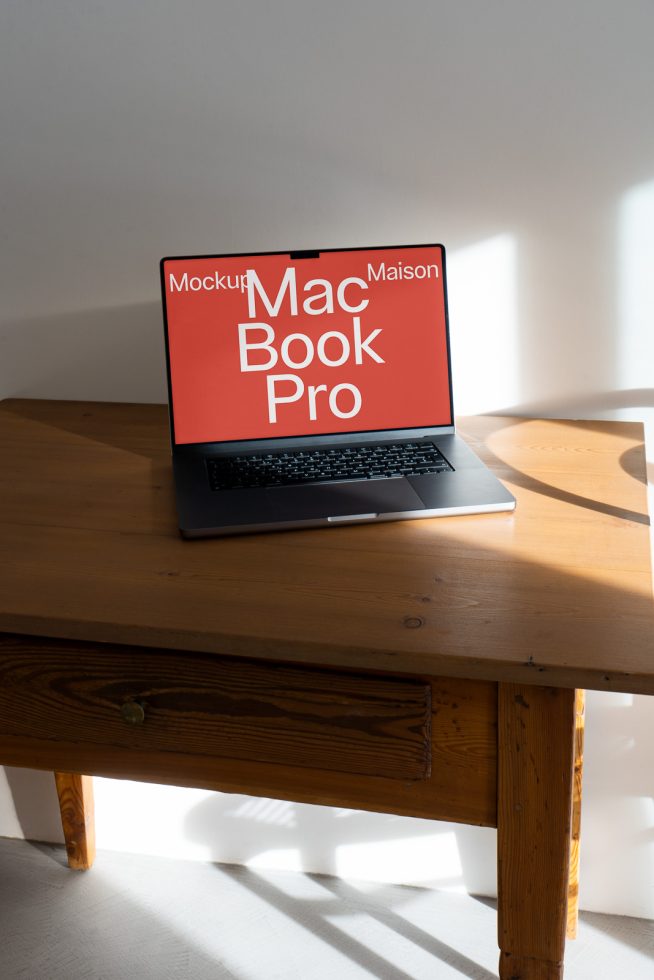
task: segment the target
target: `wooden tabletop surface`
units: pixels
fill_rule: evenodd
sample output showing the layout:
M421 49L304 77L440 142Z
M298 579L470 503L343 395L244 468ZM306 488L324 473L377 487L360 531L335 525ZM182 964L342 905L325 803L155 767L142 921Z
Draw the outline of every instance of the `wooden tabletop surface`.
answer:
M654 694L654 631L643 433L640 423L590 422L481 417L460 420L459 431L518 498L516 512L191 541L180 539L175 516L166 409L161 406L10 399L0 404L0 631L210 652L406 673L424 673Z

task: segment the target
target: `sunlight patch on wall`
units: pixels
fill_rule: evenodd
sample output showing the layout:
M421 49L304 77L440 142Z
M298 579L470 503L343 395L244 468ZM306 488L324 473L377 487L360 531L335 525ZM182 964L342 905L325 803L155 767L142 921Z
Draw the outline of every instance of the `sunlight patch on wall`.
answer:
M455 832L392 839L364 841L337 846L335 855L336 875L345 878L429 886L455 891L464 891L462 867Z
M654 392L654 180L631 189L622 199L619 217L618 247L619 289L619 338L618 359L619 383L621 388L651 388Z
M290 848L273 848L263 851L244 862L245 866L251 869L282 870L297 872L303 872L307 870L300 850L297 846Z
M240 805L229 815L236 818L242 818L268 824L274 824L278 826L295 827L297 823L295 815L295 804L291 802L264 798L252 798L244 797Z
M513 235L501 234L476 244L448 253L447 266L450 332L453 370L454 406L456 415L487 413L517 404L521 401L517 300L517 244Z
M103 849L195 860L207 860L207 845L203 840L189 841L184 834L188 811L203 804L215 794L203 789L181 789L171 786L95 777L94 784L97 847Z
M631 188L621 200L618 222L618 306L617 387L623 390L639 390L640 398L631 398L632 407L621 409L618 417L644 421L646 425L646 437L650 484L654 477L654 180Z
M652 886L654 867L654 856L651 837L654 814L654 801L648 797L629 796L612 792L597 798L590 797L593 818L583 824L580 883L580 907L587 911L604 911L607 905L606 882L611 882L611 902L622 909L621 914L643 918L652 918L654 904L654 890Z

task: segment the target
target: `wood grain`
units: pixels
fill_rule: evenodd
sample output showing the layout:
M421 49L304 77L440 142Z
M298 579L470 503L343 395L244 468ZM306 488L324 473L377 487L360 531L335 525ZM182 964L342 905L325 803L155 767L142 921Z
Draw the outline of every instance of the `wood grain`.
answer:
M575 696L575 726L574 771L571 826L570 864L568 890L567 938L572 939L576 938L577 933L579 906L579 873L583 771L584 736L585 730L585 691L577 690Z
M498 721L499 745L498 770L498 929L501 977L514 980L561 977L566 931L575 727L575 692L571 690L500 683Z
M519 498L515 514L495 514L192 542L181 541L176 526L164 407L8 400L0 410L0 522L0 629L5 631L286 660L386 671L654 693L654 671L650 651L653 624L642 428L639 424L485 418L463 421L462 432Z
M427 685L431 693L430 747L431 773L425 778L393 778L381 775L367 775L322 769L316 756L311 767L284 764L278 756L272 763L210 755L205 747L183 752L179 743L180 733L173 714L171 731L164 740L175 749L147 748L138 729L125 726L122 735L128 744L114 744L102 720L106 705L101 706L99 722L95 723L94 707L90 707L89 731L78 726L79 708L38 727L41 738L24 732L30 723L21 724L21 734L0 734L0 762L17 766L87 772L113 777L201 787L285 799L495 826L497 810L497 684L441 678L416 678L418 686ZM18 638L30 646L34 677L38 677L54 649L61 663L61 642ZM28 694L23 690L21 698L28 697L27 717L48 705L41 680ZM14 698L5 692L5 700L14 706L7 716L0 713L0 731L16 729ZM156 657L155 651L123 651L131 662ZM91 644L68 644L82 657ZM75 671L72 682L61 680L57 687L68 689L79 675ZM340 758L337 763L344 769L348 758ZM81 664L73 658L77 672Z
M562 980L563 974L562 964L522 957L507 953L500 953L499 980Z
M95 837L93 783L90 776L58 771L54 773L58 796L69 867L74 870L87 870L92 866L95 856Z
M562 975L571 833L575 687L654 693L654 666L650 655L653 617L642 425L630 423L484 418L462 421L461 432L518 498L517 512L194 542L182 541L177 532L164 407L8 400L0 408L0 630L30 636L31 656L6 661L6 678L20 694L24 723L7 697L0 708L0 762L69 772L110 775L498 826L500 971L504 980L552 980ZM398 717L386 701L381 725L366 713L360 729L339 696L381 702L402 675L413 690ZM307 695L323 736L338 717L359 747L352 757L319 737L320 752L299 706ZM143 703L148 730L116 728L114 710L127 699ZM291 694L249 671L291 671L295 662L311 673ZM224 698L244 698L248 690L263 728L256 739L241 709L229 722ZM433 769L407 778L406 751L427 741ZM431 693L431 736L413 695ZM318 696L314 675L328 670L338 679ZM64 639L72 659L55 655L51 636ZM375 770L389 738L399 750ZM87 641L92 649L86 660L72 641ZM115 668L105 660L110 644L118 645ZM218 692L216 670L233 679ZM270 719L293 718L293 732ZM365 695L355 678L366 671ZM43 725L36 701L49 717Z
M406 780L424 779L430 772L431 689L425 682L271 664L202 654L183 656L174 651L139 650L62 641L47 643L5 634L0 636L0 734L97 745L285 764ZM136 713L139 724L131 724L127 719Z

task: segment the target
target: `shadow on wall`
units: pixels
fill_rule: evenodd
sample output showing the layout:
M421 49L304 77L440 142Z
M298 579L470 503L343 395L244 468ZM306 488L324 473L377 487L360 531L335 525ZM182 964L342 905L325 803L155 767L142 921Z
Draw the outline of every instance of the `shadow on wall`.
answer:
M164 345L161 306L158 302L142 303L9 321L0 325L0 350L5 349L11 356L0 357L0 396L85 400L163 403L167 401Z
M13 799L17 828L8 828L11 836L20 833L27 840L38 840L59 843L63 843L64 839L54 776L53 772L7 767L0 770L0 808L4 809L2 802L2 773L4 772L9 793L8 805Z
M372 814L345 808L314 805L228 794L216 794L196 805L187 815L184 827L186 838L207 848L207 859L216 862L242 864L250 867L285 868L372 881L379 880L380 867L383 881L393 881L493 895L496 890L496 871L493 829L385 814Z
M653 706L651 697L645 696L588 691L586 702L586 726L593 734L593 749L585 758L582 812L592 813L593 819L582 824L582 855L580 873L580 904L587 910L604 911L606 906L597 899L609 880L616 895L629 895L630 915L652 918L652 873L654 869L654 770L648 765L634 766L634 759L646 760L652 741Z

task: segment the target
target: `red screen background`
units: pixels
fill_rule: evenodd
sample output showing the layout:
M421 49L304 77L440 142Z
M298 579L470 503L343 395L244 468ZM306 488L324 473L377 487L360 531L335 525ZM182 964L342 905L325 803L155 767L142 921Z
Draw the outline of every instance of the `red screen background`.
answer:
M167 259L163 262L175 436L176 443L194 443L445 425L451 422L444 293L441 251L437 246L320 253L320 258L291 260L288 254L259 256ZM294 332L308 335L315 345L325 331L341 331L351 343L350 357L339 367L326 366L317 357L304 369L289 367L281 359L268 371L240 372L238 323L266 322L275 330L274 348L280 353L283 339ZM298 315L291 315L287 290L277 316L271 316L256 294L256 316L249 318L247 291L226 288L179 291L171 288L171 272L179 284L185 272L190 277L239 276L254 268L271 303L275 303L285 271L291 265L296 270ZM300 377L306 389L300 401L277 405L277 423L269 423L266 374L292 374ZM340 383L354 384L361 392L362 406L356 416L343 420L329 411L328 392ZM333 285L334 311L310 316L302 308L303 300L317 293L318 286L304 294L305 283L316 278L326 279ZM368 264L376 270L385 262L387 273L401 262L406 266L437 266L438 277L368 281ZM369 345L385 361L381 365L363 352L361 365L354 362L353 316L359 316L363 340L375 329L382 330ZM337 285L346 277L359 277L369 284L367 291L354 284L345 290L346 302L353 307L366 297L369 306L355 314L342 310L337 301ZM308 385L327 384L328 391L317 395L317 419L309 420ZM346 412L354 405L350 391L342 391L336 404ZM292 359L301 361L306 346L297 341L289 348ZM342 347L333 339L327 342L326 353L337 360ZM262 363L264 352L250 351L249 363ZM294 385L279 383L279 394L290 394ZM261 331L251 331L252 340L264 339Z

